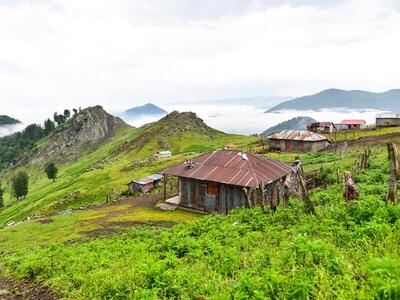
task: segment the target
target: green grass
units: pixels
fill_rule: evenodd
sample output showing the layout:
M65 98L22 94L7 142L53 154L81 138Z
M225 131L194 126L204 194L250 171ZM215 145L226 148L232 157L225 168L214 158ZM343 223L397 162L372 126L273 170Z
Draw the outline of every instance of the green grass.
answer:
M335 141L339 142L344 141L352 141L357 140L363 137L367 137L378 136L386 134L396 133L400 133L400 127L385 127L387 128L367 129L363 130L345 131L336 133L336 135L334 134L327 135L331 141L335 142Z
M55 233L59 227L66 227L71 233L71 238L76 239L68 224L96 224L97 219L109 215L108 223L129 221L176 220L183 223L170 228L136 226L118 235L85 240L72 244L51 240L52 235L44 233L39 247L33 240L41 237L32 235L30 243L23 242L24 233L31 228L33 234L44 230L38 225L22 224L12 229L5 238L0 230L0 239L7 240L13 251L3 250L0 259L0 270L17 278L23 277L43 282L66 298L77 299L119 299L123 298L140 299L363 299L400 299L400 208L385 204L383 200L387 191L388 169L387 154L384 147L373 149L369 169L354 177L361 193L360 201L347 204L343 199L341 185L334 185L331 178L328 190L319 189L311 194L316 207L317 216L306 214L303 204L292 198L290 210L279 207L276 213L258 208L250 209L238 209L226 216L190 216L187 212L179 211L164 213L145 208L111 207L109 210L121 212L117 217L110 211L82 212L82 216L75 215L61 217L50 225ZM327 153L306 154L302 157L304 164L314 167L321 163L336 164L340 169L351 168L360 150L354 148L342 159ZM290 162L293 158L292 153L280 157Z

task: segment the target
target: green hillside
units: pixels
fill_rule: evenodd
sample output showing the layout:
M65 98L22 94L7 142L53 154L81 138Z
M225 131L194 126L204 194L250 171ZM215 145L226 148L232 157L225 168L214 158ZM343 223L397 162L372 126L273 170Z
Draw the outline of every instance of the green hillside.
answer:
M53 183L46 178L43 169L46 162L57 158L57 154L44 152L50 149L59 149L51 145L63 143L66 132L75 132L73 127L68 124L59 132L40 142L38 148L34 153L43 153L43 159L38 159L38 154L33 154L24 162L26 167L18 165L14 168L0 174L0 180L5 188L5 208L0 209L0 224L4 224L14 221L19 221L31 216L44 216L71 208L103 203L109 193L116 189L119 193L126 190L126 184L134 179L155 173L175 163L180 162L201 152L212 149L223 148L226 143L234 143L244 148L255 142L255 138L237 135L229 135L211 128L206 125L192 113L174 113L157 122L137 129L126 126L121 126L109 137L107 142L98 144L98 149L90 148L89 153L83 152L82 144L78 141L75 150L71 147L60 147L59 164L59 175L57 180ZM24 168L30 176L30 186L27 198L18 202L10 197L10 188L9 179L16 171ZM166 148L171 149L174 155L169 158L157 160L153 159L153 154ZM66 154L73 158L72 162L65 159ZM68 122L75 122L75 118ZM57 141L57 136L62 137ZM81 155L77 160L77 155Z

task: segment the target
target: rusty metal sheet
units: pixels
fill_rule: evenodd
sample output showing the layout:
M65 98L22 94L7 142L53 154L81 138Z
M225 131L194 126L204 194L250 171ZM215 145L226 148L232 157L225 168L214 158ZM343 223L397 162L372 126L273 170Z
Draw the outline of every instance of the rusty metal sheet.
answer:
M249 153L244 153L237 151L218 150L213 152L205 154L191 160L191 163L185 162L172 166L159 173L162 174L180 177L191 178L200 180L217 182L246 187L257 187L262 181L266 183L279 179L287 175L291 172L291 166L285 163Z
M283 131L276 133L273 134L267 137L268 139L283 140L309 141L314 142L327 140L328 139L324 136L313 132L308 131L290 130L283 130Z

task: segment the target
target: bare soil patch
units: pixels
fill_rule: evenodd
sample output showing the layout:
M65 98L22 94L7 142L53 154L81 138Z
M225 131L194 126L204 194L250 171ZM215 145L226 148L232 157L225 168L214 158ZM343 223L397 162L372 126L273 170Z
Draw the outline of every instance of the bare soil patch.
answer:
M49 224L53 222L54 222L54 220L50 218L46 219L42 219L37 221L38 223L43 224Z
M37 283L34 283L26 279L17 281L9 278L0 277L0 300L20 300L24 299L35 300L49 300L62 299L49 289L49 288Z

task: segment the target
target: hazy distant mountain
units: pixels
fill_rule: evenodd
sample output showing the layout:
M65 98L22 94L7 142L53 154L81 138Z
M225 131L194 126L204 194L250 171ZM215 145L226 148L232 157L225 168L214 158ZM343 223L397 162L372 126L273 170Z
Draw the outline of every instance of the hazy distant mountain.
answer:
M153 104L149 103L146 104L142 106L138 106L130 109L124 112L123 117L127 119L134 119L144 117L159 116L163 116L167 114L167 111Z
M281 103L271 108L266 112L272 112L291 109L296 110L320 110L326 108L340 108L363 109L373 109L396 112L400 110L400 89L395 89L380 93L376 93L358 90L349 91L337 89L328 89L316 94L302 97Z
M312 118L308 117L297 117L283 122L266 130L261 134L265 135L269 135L273 133L282 131L286 129L293 130L306 130L307 128L307 123L316 121Z
M197 101L193 102L181 101L173 103L171 104L182 105L188 105L192 104L201 105L227 105L225 104L234 105L249 105L264 109L266 109L288 100L293 99L292 97L268 96L270 97L246 97L234 98L214 99L210 99Z
M20 123L20 121L18 120L5 115L0 115L0 126L7 125L14 125Z

